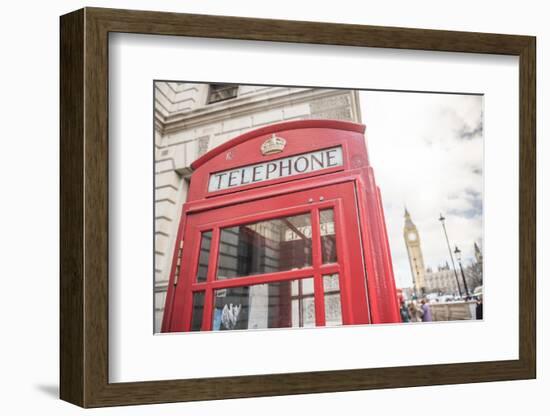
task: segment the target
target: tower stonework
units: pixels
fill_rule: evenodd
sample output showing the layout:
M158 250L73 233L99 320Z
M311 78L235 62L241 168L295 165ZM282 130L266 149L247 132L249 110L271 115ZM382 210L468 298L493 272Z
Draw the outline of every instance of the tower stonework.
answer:
M425 275L426 271L421 246L420 237L416 226L413 222L407 209L405 209L405 220L403 232L405 243L407 250L414 286L415 291L417 295L421 295L425 293L426 289Z
M476 261L476 263L482 263L483 261L483 256L481 251L477 243L475 241L474 243L474 253Z

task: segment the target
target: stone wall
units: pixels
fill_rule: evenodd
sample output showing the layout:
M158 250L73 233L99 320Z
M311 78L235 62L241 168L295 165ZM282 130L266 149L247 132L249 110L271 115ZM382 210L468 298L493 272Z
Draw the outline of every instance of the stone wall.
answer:
M445 303L430 303L430 307L432 312L432 317L433 321L443 321L466 320L476 319L475 311L476 311L476 301L469 301L467 302Z
M446 294L458 294L457 282L455 272L451 269L444 269L446 270L431 271L427 271L425 274L426 291L429 293L432 292L440 291ZM462 283L461 285L461 291L462 289Z

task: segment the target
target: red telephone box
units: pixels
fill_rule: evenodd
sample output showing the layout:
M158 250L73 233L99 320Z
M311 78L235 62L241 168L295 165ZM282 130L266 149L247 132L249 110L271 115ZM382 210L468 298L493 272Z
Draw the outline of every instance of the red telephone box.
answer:
M162 332L297 327L400 322L391 258L380 196L368 158L363 125L333 120L304 120L267 126L232 139L207 153L192 164L194 170L179 226L162 327Z

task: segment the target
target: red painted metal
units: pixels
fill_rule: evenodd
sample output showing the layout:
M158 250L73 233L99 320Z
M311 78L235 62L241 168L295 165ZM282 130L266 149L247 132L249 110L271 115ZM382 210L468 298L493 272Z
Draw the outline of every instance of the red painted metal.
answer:
M380 238L382 243L386 245L382 250L384 260L385 272L386 277L389 275L394 276L392 259L389 244L389 240L385 223L385 217L383 209L380 188L376 187L379 210L379 217L381 218L382 224L380 228L381 234ZM389 312L388 322L394 322L396 315L400 323L401 321L400 307L397 296L390 300L388 307ZM389 291L397 294L397 290L395 282L395 279L388 279ZM393 302L393 312L391 308Z
M391 258L380 195L368 158L362 125L332 120L307 120L273 125L244 134L212 150L192 164L194 171L183 211L176 244L183 239L182 267L176 286L174 276L178 251L175 251L162 328L163 332L190 331L193 292L205 291L205 298L201 330L212 330L213 292L217 289L290 280L310 277L314 278L315 320L317 326L325 326L323 275L339 273L343 324L358 324L400 322ZM300 213L310 213L312 228L312 266L303 269L220 280L216 280L220 228ZM242 186L229 190L208 192L209 176L213 173L328 148L341 146L343 155L343 166ZM333 207L336 236L337 264L322 264L319 222L319 210ZM209 265L206 282L196 282L197 267L200 250L201 231L213 230ZM261 144L275 133L286 140L286 148L280 153L263 157L260 151Z
M316 273L328 274L339 273L341 269L338 264L332 264L328 265L322 265L318 270L311 267L296 270L281 272L260 274L243 277L212 281L212 283L193 283L191 289L194 291L201 291L206 290L209 288L216 289L246 286L260 283L270 283L274 282L292 280L311 277Z
M325 326L325 315L324 292L322 272L320 271L322 264L322 255L320 229L320 218L319 209L316 208L311 211L312 247L313 267L315 271L313 275L314 279L315 313L316 326ZM323 298L323 302L319 300Z
M365 129L364 125L337 120L300 120L280 123L267 126L248 132L224 143L208 152L192 163L191 168L196 170L208 161L221 154L236 147L240 144L260 136L268 136L273 133L285 131L304 129L319 127L326 129L364 133ZM331 146L322 146L326 148Z
M173 252L173 260L172 262L168 288L161 328L161 332L169 332L170 324L172 319L173 303L173 298L176 291L171 289L175 284L176 278L175 272L176 272L177 261L181 245L185 244L184 235L186 216L182 214L182 218L178 227L177 237L175 242L175 246ZM181 276L182 267L179 271Z

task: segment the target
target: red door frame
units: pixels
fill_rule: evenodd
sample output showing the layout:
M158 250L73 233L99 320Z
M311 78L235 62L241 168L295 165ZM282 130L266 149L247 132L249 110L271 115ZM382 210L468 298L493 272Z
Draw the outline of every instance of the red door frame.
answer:
M315 315L316 326L325 326L324 293L323 276L338 273L341 298L343 324L360 324L369 323L368 303L365 286L361 284L365 280L358 223L358 213L354 204L345 205L344 200L355 200L355 191L353 182L348 181L339 184L324 186L273 198L271 196L268 209L264 200L257 200L239 205L237 216L226 220L225 207L190 215L187 219L185 233L189 238L183 252L182 263L192 266L182 269L175 295L176 300L171 307L173 315L183 318L170 321L166 330L172 332L186 332L190 330L192 315L192 298L194 292L204 291L205 295L202 323L202 331L211 330L213 306L213 290L312 277L314 281ZM227 227L310 212L312 233L312 266L297 270L260 274L221 280L216 280L220 230ZM319 211L333 207L335 224L337 259L336 263L322 264ZM212 231L210 258L206 282L196 283L201 236L204 231ZM353 281L349 278L351 269L357 278ZM350 243L354 245L355 250L348 250Z
M344 324L400 322L390 253L380 193L367 157L363 125L329 120L308 120L278 124L247 133L217 147L192 164L194 170L187 200L183 207L175 248L162 328L162 332L187 331L190 324L192 291L200 288L238 286L286 279L314 276L315 281L316 325L324 324L323 302L317 302L322 296L322 277L317 278L311 273L326 274L335 269L320 265L319 208L333 203L335 208L335 221L338 256L346 256L339 265L341 300ZM211 260L206 283L191 283L196 274L196 261L200 248L200 235L195 218L202 218L199 230L213 229L210 258L217 263L220 224L235 223L236 218L248 222L258 218L272 218L276 212L297 212L308 208L312 213L313 266L308 269L215 281L215 268ZM340 145L344 158L343 166L240 187L236 191L207 192L209 173L252 164L256 162ZM264 157L257 154L261 143L275 133L287 139L285 153ZM291 198L309 193L308 199L320 192L338 188L339 184L349 184L350 190L325 201L306 204ZM212 295L206 291L202 330L211 329L211 320L208 314L212 307ZM222 213L230 221L215 220L216 212ZM341 216L344 208L355 213ZM358 239L349 238L356 234ZM351 290L350 281L354 282Z

